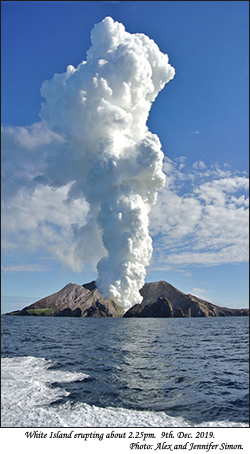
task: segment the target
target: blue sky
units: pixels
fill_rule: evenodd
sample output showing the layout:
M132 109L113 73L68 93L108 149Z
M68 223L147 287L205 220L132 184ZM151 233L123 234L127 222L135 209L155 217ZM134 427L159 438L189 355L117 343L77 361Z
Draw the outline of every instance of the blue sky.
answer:
M29 194L23 192L23 174L36 169L40 147L51 146L52 137L44 137L39 127L39 112L42 100L39 89L44 81L53 77L54 73L63 73L70 64L76 66L84 59L91 44L90 33L94 25L108 16L123 24L129 33L144 33L154 40L162 52L168 54L170 63L176 69L176 75L159 94L152 107L147 124L150 130L159 136L165 157L164 169L168 178L165 188L159 193L158 201L151 214L150 231L153 238L154 254L145 281L166 280L184 292L194 294L212 302L230 307L248 307L248 99L248 64L249 3L244 1L201 2L165 1L79 2L69 1L28 2L2 1L2 93L3 159L2 191L4 195L2 239L2 312L20 308L60 289L69 282L82 284L96 278L95 266L98 254L85 261L82 271L77 274L68 267L65 260L72 235L72 218L77 224L79 211L86 208L80 201L66 213L60 211L65 195L63 189L54 191L44 187ZM24 168L23 153L29 154L29 166ZM59 248L64 251L64 257L60 257Z

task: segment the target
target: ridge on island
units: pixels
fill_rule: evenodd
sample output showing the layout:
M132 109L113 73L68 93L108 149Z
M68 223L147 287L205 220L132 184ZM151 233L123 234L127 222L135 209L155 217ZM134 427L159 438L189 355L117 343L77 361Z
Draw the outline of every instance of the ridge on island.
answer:
M36 302L18 311L11 312L5 315L36 316L80 317L162 317L166 318L175 317L208 317L231 316L249 316L249 309L232 309L216 305L190 294L186 294L177 289L170 284L164 281L150 283L146 283L140 291L143 299L141 304L136 304L124 313L124 310L112 300L105 298L97 289L94 281L83 285L69 283L63 289Z

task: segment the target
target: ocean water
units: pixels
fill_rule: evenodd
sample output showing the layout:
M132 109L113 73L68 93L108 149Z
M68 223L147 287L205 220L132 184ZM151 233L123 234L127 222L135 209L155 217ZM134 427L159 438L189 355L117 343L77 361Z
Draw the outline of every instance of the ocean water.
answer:
M71 318L2 316L1 336L2 340L2 402L1 427L249 427L249 348L248 344L249 322L248 317L192 318L177 319L149 318L145 319L133 318Z

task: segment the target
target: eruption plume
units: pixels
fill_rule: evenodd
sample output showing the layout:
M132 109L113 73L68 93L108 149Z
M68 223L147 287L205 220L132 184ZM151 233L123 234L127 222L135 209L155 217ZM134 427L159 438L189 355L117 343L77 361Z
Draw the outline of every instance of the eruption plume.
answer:
M100 292L126 309L142 300L139 290L143 286L146 273L145 267L149 265L152 254L152 242L148 230L148 217L151 207L156 201L158 191L164 184L164 175L162 169L163 155L158 137L150 132L146 124L151 106L157 95L174 76L175 71L168 62L168 56L162 53L154 42L143 34L131 34L125 31L124 26L107 16L101 23L95 25L91 33L92 44L87 53L87 60L82 62L76 68L70 65L64 74L55 74L51 80L43 83L41 93L47 102L42 104L40 115L42 119L51 130L64 136L65 142L60 160L69 162L67 174L60 172L60 162L58 163L57 184L65 184L70 181L74 183L71 188L70 197L75 198L84 196L95 212L98 210L97 218L107 256L103 257L97 265L98 273L96 284Z

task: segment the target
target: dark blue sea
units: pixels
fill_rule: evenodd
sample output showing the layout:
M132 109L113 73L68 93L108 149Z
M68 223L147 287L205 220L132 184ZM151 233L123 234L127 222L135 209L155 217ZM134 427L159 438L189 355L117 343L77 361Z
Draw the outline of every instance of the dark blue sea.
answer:
M2 427L244 427L249 425L249 317L196 318L120 318L74 318L2 316Z

